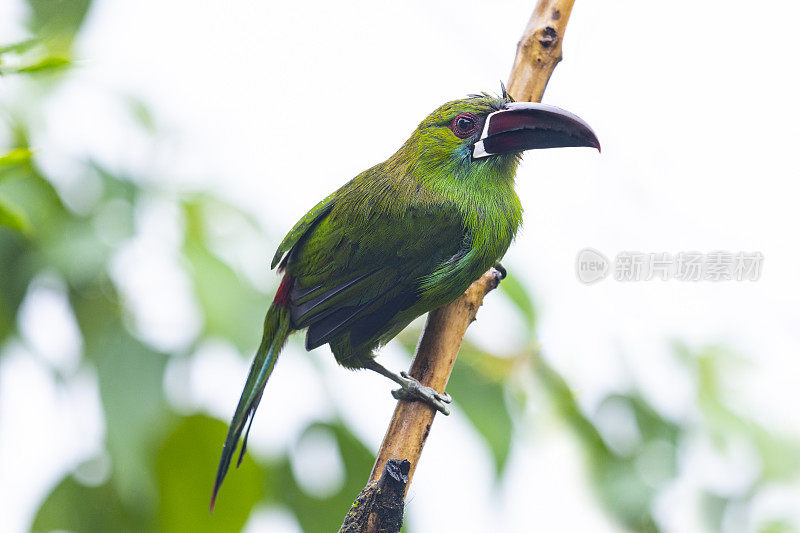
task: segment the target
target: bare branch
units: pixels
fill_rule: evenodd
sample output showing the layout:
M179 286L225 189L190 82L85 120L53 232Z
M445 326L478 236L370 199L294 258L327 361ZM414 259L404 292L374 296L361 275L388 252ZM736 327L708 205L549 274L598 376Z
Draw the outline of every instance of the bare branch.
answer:
M517 52L508 83L508 92L518 101L541 101L546 86L556 66L562 60L562 43L568 20L575 0L540 0L533 13L517 46Z
M399 531L402 525L405 491L407 485L410 463L406 460L401 461L392 459L386 463L379 481L371 480L360 494L353 504L344 521L339 533L370 533L393 532Z

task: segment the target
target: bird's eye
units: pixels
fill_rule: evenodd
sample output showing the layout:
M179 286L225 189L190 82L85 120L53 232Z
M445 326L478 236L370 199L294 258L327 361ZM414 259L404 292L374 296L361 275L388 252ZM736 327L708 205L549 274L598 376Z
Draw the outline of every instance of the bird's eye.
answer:
M463 139L468 137L475 133L478 122L477 117L471 113L462 113L454 118L450 128L456 136Z

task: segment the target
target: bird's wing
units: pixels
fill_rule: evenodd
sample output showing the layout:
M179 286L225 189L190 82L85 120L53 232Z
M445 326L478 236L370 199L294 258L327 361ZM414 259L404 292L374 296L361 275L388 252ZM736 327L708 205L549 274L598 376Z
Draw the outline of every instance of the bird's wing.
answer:
M285 237L279 246L272 260L271 269L274 269L285 255L318 223L320 219L328 214L333 206L336 193L333 193L320 202L298 221Z
M343 210L319 218L290 252L286 264L286 272L294 278L291 294L292 325L298 329L309 327L305 345L311 349L325 344L346 331L350 332L350 345L357 346L384 331L398 313L413 306L420 298L419 286L422 279L461 253L465 245L464 232L460 216L447 210L426 207L407 209L397 213L385 212L372 213L368 216L350 215Z

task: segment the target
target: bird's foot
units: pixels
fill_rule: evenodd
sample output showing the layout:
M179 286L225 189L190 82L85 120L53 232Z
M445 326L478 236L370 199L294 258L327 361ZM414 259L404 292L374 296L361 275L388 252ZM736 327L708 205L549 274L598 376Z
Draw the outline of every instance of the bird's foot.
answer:
M500 275L500 280L505 279L506 275L507 277L507 272L504 266L503 266L498 260L493 267Z
M399 374L402 379L401 388L392 391L392 395L395 399L414 400L422 401L430 405L445 415L449 415L450 412L446 404L452 403L452 399L450 395L446 393L440 393L430 387L424 386L417 380L404 371Z

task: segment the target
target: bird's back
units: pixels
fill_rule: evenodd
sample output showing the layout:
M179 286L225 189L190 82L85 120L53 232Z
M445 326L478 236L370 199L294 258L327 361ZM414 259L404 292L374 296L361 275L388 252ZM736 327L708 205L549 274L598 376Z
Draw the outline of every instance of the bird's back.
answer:
M340 362L348 366L360 366L357 362L411 321L437 304L420 290L422 281L443 264L462 253L469 244L461 214L457 208L432 194L421 185L378 166L363 173L336 192L331 199L328 211L315 222L291 250L286 263L286 272L292 279L291 301L293 328L308 328L306 344L308 349L330 342Z

